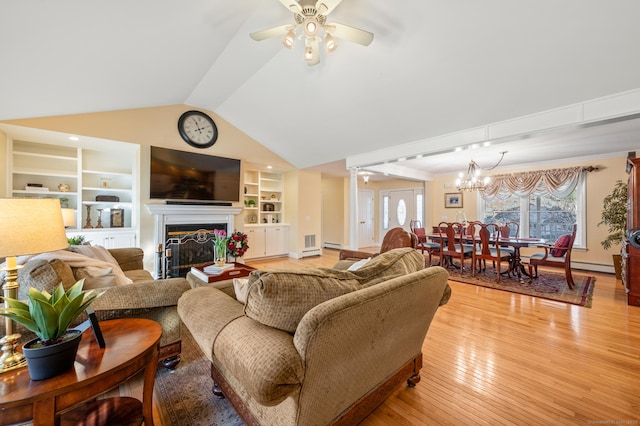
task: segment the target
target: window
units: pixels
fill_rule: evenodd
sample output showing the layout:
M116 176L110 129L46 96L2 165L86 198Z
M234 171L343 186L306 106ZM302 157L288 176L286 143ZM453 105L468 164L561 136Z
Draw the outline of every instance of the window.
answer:
M579 247L584 247L584 230L581 226L584 222L585 201L584 190L584 180L581 181L574 191L564 198L558 198L552 195L532 195L521 197L513 195L505 200L496 199L488 201L481 199L482 206L480 210L483 214L483 221L488 222L504 223L510 221L518 222L520 226L520 236L542 238L549 242L553 242L562 234L571 233L572 225L578 222L578 230L574 246Z

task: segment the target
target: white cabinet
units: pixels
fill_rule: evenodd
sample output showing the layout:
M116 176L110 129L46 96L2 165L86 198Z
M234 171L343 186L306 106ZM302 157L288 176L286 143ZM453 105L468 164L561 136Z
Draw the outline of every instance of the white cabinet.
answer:
M244 258L247 259L288 255L288 241L289 227L285 225L271 226L267 225L263 226L250 226L244 227L248 237L249 250L245 254Z
M87 232L67 233L68 237L75 235L83 235L86 241L92 245L98 245L107 248L120 248L137 247L137 236L135 232L126 231L120 232L116 231L94 232L96 231L88 233Z
M253 227L249 228L244 228L247 235L249 248L243 257L246 259L248 259L264 257L266 252L266 234L264 228L260 227Z
M67 229L68 233L84 235L86 239L100 245L115 247L133 247L137 242L139 207L134 201L138 199L137 175L139 168L139 145L106 141L97 149L95 142L70 142L66 145L41 141L36 142L16 139L9 137L7 145L7 176L8 194L13 197L59 198L62 206L75 209L75 225ZM109 236L104 235L109 227L113 231Z
M284 191L283 176L281 173L257 171L252 170L244 172L244 203L246 212L245 217L245 223L250 224L276 224L284 222Z

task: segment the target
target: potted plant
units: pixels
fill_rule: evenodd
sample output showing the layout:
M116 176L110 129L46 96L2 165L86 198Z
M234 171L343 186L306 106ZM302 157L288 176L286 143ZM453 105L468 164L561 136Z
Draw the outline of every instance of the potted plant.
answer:
M623 240L626 229L627 209L627 201L628 197L627 184L619 179L615 184L612 192L603 199L603 209L601 215L601 221L597 225L607 225L609 234L601 243L601 244L606 251L614 244L620 244ZM621 279L621 253L613 255L614 266L616 273L616 278Z
M68 244L71 245L81 245L88 244L84 235L75 235L77 236L67 237Z
M83 292L84 278L65 291L61 283L50 295L46 290L40 291L32 287L29 289L28 304L15 299L3 298L9 307L0 308L0 315L7 317L24 326L38 336L23 345L23 352L26 359L31 380L40 380L49 378L62 373L73 366L80 341L82 331L68 328L96 298L103 293L96 294L94 290Z

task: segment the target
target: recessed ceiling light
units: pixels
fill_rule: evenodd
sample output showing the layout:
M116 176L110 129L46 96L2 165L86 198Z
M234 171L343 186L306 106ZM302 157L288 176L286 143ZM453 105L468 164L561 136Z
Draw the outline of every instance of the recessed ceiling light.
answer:
M273 166L269 165L268 164L267 169L272 169L272 167Z
M69 139L73 141L79 141L79 137L75 136L70 136Z

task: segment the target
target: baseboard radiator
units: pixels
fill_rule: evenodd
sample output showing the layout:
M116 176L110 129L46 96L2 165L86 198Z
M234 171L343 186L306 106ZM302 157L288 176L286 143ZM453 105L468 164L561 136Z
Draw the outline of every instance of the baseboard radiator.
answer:
M304 248L302 252L302 257L318 256L322 254L321 250L316 244L316 235L314 234L304 235Z

